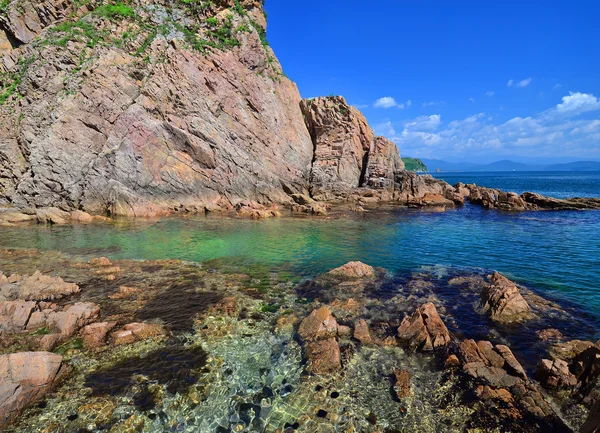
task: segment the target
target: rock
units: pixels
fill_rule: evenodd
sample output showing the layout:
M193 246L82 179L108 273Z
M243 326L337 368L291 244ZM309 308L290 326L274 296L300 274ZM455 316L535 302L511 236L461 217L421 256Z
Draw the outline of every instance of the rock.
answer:
M453 187L443 181L434 178L430 175L418 175L415 173L406 171L396 172L395 179L395 183L394 200L406 205L413 207L453 207L464 203L464 198L458 196Z
M370 278L375 276L375 272L374 268L370 266L358 261L354 261L332 270L328 272L328 275L338 277L353 279L366 278Z
M108 296L110 299L125 299L130 298L142 292L142 290L136 287L120 286L118 292L112 294Z
M523 368L514 356L508 347L501 345L493 346L490 342L484 341L465 340L459 344L458 349L464 372L475 378L483 380L491 386L501 388L514 386L520 382L528 379Z
M451 368L449 369L459 368L460 366L460 361L458 358L455 354L450 354L452 355L449 355L445 362L445 368Z
M100 312L100 307L96 304L84 302L86 303L76 303L72 305L68 305L61 311L52 312L47 315L46 322L47 326L57 330L64 337L70 337L78 330L89 323L96 318L97 318Z
M32 276L23 276L15 274L11 276L7 284L0 285L0 300L4 299L11 300L21 299L29 301L39 301L59 299L65 296L80 292L79 285L72 283L66 283L62 278L43 275L37 270Z
M354 338L358 340L363 344L367 345L374 344L370 334L369 327L367 323L364 319L360 319L354 323Z
M0 331L23 330L26 328L32 314L36 307L36 303L31 301L6 301L4 302L0 302Z
M106 338L109 332L116 326L116 322L98 322L100 323L95 323L85 326L81 331L81 333L85 347L88 349L97 349L102 346L106 343Z
M394 390L398 399L403 399L410 396L411 388L411 374L407 370L395 369L394 374L395 379Z
M300 338L304 341L312 341L334 337L337 335L338 325L336 319L332 316L331 312L327 306L322 306L321 308L313 310L310 315L303 320L300 325L298 331Z
M341 355L339 345L335 338L329 338L308 343L305 345L308 361L307 370L315 374L326 374L334 372L341 368Z
M549 328L551 329L547 329L536 331L536 334L542 341L547 342L551 340L561 340L563 337L562 333L558 330L553 328Z
M5 225L12 225L16 223L20 223L32 221L36 219L35 215L29 215L21 212L17 210L9 209L0 209L0 226Z
M433 303L427 303L416 310L410 318L405 317L398 329L398 339L403 343L414 349L426 351L430 351L447 345L451 340L448 330L439 316Z
M99 257L101 258L95 258L90 261L90 264L96 266L102 266L107 267L112 265L112 264L109 259L108 259L104 257Z
M535 378L537 380L545 387L549 389L573 389L577 384L577 379L569 370L568 363L560 359L554 360L543 359L538 366L536 371Z
M556 344L550 347L549 352L550 356L555 359L561 359L565 360L570 361L583 352L589 348L594 346L594 343L588 341L574 340L569 340L571 341Z
M62 356L46 352L22 352L5 355L0 355L0 427L4 427L10 422L27 406L42 398L49 390L58 376L62 365Z
M89 214L85 212L78 210L76 210L72 212L70 216L71 220L76 222L85 223L93 221L93 217Z
M490 279L490 284L485 285L481 294L481 304L484 311L489 311L492 319L496 321L503 322L521 320L528 317L531 311L530 307L520 293L516 285L498 272L494 272Z
M142 323L136 323L138 322L125 325L122 329L117 331L112 334L112 338L115 345L120 345L129 344L146 339L160 337L166 334L162 326L156 324Z
M577 210L600 209L600 199L596 198L580 198L558 199L550 197L546 197L539 194L528 192L521 194L520 198L532 207L536 209L555 210Z
M338 328L338 336L343 337L349 336L352 334L352 330L349 326L339 325Z
M262 219L281 216L280 212L276 209L271 209L257 203L248 201L244 201L236 206L237 211L236 214L241 217L246 217L254 219Z
M50 224L63 225L68 223L71 217L69 213L62 210L54 207L48 208L41 208L36 211L36 216L39 223L44 224Z

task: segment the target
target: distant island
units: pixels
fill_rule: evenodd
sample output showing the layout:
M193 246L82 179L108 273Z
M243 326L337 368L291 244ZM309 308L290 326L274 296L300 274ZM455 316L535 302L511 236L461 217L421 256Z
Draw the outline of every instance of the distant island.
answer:
M451 171L463 172L465 171L478 172L501 171L600 171L600 161L579 161L566 163L546 164L528 164L517 162L510 160L503 160L487 164L477 164L465 162L459 162L457 163L434 159L422 159L421 162L432 170L438 170L446 172ZM407 171L409 169L407 164Z
M420 172L427 172L428 170L427 166L421 159L415 158L406 157L402 157L402 161L403 161L405 165L405 169L409 171Z

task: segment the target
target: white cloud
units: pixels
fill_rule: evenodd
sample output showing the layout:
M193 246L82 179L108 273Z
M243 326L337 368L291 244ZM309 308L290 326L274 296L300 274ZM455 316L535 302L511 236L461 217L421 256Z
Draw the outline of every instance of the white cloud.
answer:
M497 157L518 155L536 157L551 157L560 156L590 159L600 159L600 117L589 115L595 111L600 111L600 99L593 95L578 92L567 95L555 106L538 114L524 117L514 117L504 122L494 123L494 118L482 113L444 123L440 115L421 116L402 122L387 121L376 129L379 134L384 135L398 144L402 153L422 157L445 158L471 158L481 155L490 155ZM583 113L589 113L584 117L576 118Z
M559 113L571 115L576 115L591 111L600 110L600 100L593 95L577 92L570 92L569 96L564 96L561 103L556 106L555 111Z
M562 86L560 83L556 83L553 87L553 90L555 90L563 87Z
M477 101L473 98L469 98L469 101L473 103L474 103Z
M395 107L398 105L394 98L392 97L383 97L378 99L377 99L374 104L375 109L376 108L390 108Z
M435 106L440 106L445 104L445 102L443 101L426 101L428 102L423 102L421 105L423 108Z
M412 106L412 102L413 101L409 100L407 102L401 103L397 105L398 108L403 109L408 108Z
M394 137L396 134L396 132L391 121L384 121L384 122L377 124L373 126L374 131L377 136Z
M511 79L507 82L507 87L512 87L514 85L514 81L515 80Z
M517 83L516 82L516 87L518 87L522 88L526 87L531 84L532 80L532 78L528 78L523 80L522 80Z
M485 96L491 97L495 95L495 92L493 91L487 91L486 93L485 91Z

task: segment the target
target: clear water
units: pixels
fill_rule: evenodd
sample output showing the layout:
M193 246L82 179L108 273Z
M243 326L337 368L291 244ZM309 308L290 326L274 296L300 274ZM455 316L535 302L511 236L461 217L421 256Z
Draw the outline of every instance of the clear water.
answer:
M312 276L352 260L359 260L395 273L410 273L422 267L435 265L496 270L542 294L575 304L600 322L600 211L501 213L467 205L463 208L443 213L428 213L403 209L384 210L357 215L345 215L339 218L284 218L262 221L217 217L170 218L157 221L130 221L117 223L58 227L35 226L6 228L0 229L0 247L31 248L58 250L83 259L100 256L116 259L179 259L198 262L217 259L241 266L252 263L273 267L284 267L305 276ZM529 190L557 196L578 195L600 196L600 173L562 174L554 177L546 173L470 174L441 174L449 182L469 182L516 191Z

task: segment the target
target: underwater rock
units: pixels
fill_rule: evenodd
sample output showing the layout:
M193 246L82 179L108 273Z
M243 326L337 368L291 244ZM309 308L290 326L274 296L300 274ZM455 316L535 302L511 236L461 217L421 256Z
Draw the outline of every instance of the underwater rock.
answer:
M398 399L403 399L409 396L411 391L411 375L409 371L401 369L395 369L394 372L395 381L394 388L395 393Z
M85 347L89 349L96 349L102 346L106 343L106 338L109 332L116 326L116 322L98 322L100 323L95 323L85 326L81 331L81 333Z
M368 324L364 319L360 319L354 323L354 338L358 340L362 343L367 345L374 344L370 333Z
M57 377L62 365L62 357L48 352L21 352L7 355L0 355L0 427L4 426L11 421L28 405L43 397Z
M313 341L328 338L335 337L337 333L338 325L336 320L327 306L322 306L321 308L313 310L310 315L303 320L300 325L298 331L300 338L304 341Z
M536 331L536 334L542 341L547 342L551 340L559 340L563 338L563 337L562 333L558 330L553 328L548 328L550 329L547 329Z
M546 388L551 389L571 389L577 385L577 378L569 370L569 366L567 362L563 360L557 359L553 361L547 359L543 359L538 366L536 371L535 378L537 380Z
M560 343L554 345L549 348L549 352L550 356L554 359L561 359L569 361L577 356L594 345L594 343L589 341L575 340L571 340L566 342Z
M520 320L526 318L531 311L530 307L520 293L516 285L498 272L494 272L490 279L490 284L485 285L481 294L481 304L484 311L489 311L493 320L501 322Z
M120 330L117 331L112 334L112 340L115 345L120 345L129 344L150 338L158 337L166 335L164 328L160 325L156 324L142 323L131 323L126 325Z
M374 268L361 262L357 261L346 263L346 264L340 267L334 269L328 272L328 275L347 278L351 279L368 278L375 276L375 272Z
M95 258L90 261L90 264L96 266L111 266L112 264L109 259L108 259L105 257L101 257L99 258Z
M308 343L304 346L308 360L307 370L315 374L326 374L334 372L341 368L341 356L339 344L335 338L326 339Z
M46 275L42 275L38 270L32 276L23 276L16 274L10 275L5 283L0 285L0 301L7 300L47 301L61 298L71 294L77 293L81 290L78 285L73 283L67 283L60 277L54 277Z
M405 317L398 329L398 339L403 343L414 349L426 351L430 351L440 347L446 346L451 340L450 335L445 325L441 319L433 303L427 303L415 311L411 317Z

